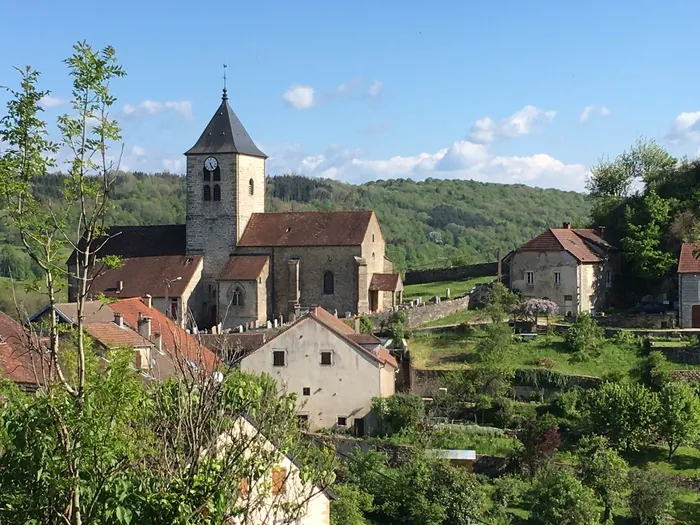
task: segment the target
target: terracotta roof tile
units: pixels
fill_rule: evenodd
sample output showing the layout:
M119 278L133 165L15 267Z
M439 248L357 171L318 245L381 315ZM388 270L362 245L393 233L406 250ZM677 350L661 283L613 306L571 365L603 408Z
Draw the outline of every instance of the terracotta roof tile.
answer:
M684 243L681 248L678 267L678 273L700 273L700 259L694 255L694 251L700 255L700 244Z
M268 256L247 256L233 256L228 259L217 276L217 280L256 280L261 274L268 260Z
M579 236L603 248L610 250L617 250L617 248L601 237L598 231L593 229L574 229L573 231Z
M162 340L162 350L172 359L182 359L191 361L199 366L203 363L208 370L213 370L220 362L213 352L205 346L194 336L188 333L175 322L153 307L149 308L145 305L141 298L131 298L127 299L121 299L109 305L113 311L123 314L126 323L137 329L139 314L151 318L151 334L160 333Z
M371 280L369 288L370 291L398 291L403 290L403 284L399 275L399 274L378 273L374 273Z
M20 384L32 384L36 382L32 361L32 354L27 342L25 333L22 325L0 311L0 375Z
M169 297L180 297L201 270L203 256L199 255L190 256L178 255L171 256L141 257L123 259L121 267L107 271L101 264L96 265L94 273L97 277L91 283L90 292L94 294L100 292L109 297L142 297L148 294L154 297L165 297L165 278L174 279L178 277L183 279L172 282L168 293ZM123 285L122 291L118 292L118 284L120 280Z
M86 332L97 341L104 346L108 348L116 348L124 346L129 346L136 348L152 347L153 343L128 326L120 327L113 322L94 322L83 325Z
M84 323L99 322L108 322L114 320L114 312L110 309L108 305L99 301L86 301L84 305L83 316L84 314ZM77 307L78 303L57 303L55 306L58 318L66 322L74 324L77 323ZM41 317L49 311L49 304L31 317L29 321L33 321Z
M381 340L375 336L371 334L356 334L352 333L354 334L348 335L348 339L349 338L358 344L363 345L381 344Z
M589 248L581 237L577 235L574 230L561 228L551 228L523 244L517 251L535 251L539 252L566 251L579 261L584 263L589 262L598 262L602 260Z
M243 247L294 246L356 246L362 243L366 234L373 212L369 211L336 211L332 212L297 212L275 213L254 213L237 245Z

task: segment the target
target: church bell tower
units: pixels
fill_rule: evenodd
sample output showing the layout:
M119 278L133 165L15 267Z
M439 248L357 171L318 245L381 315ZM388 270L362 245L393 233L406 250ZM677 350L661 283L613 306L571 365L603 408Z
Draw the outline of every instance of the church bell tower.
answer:
M256 146L229 104L225 86L221 103L196 144L185 153L187 160L186 183L186 248L189 255L204 255L203 274L199 291L204 312L199 315L207 325L216 318L216 276L234 250L252 214L264 212L265 195L265 161L267 156Z

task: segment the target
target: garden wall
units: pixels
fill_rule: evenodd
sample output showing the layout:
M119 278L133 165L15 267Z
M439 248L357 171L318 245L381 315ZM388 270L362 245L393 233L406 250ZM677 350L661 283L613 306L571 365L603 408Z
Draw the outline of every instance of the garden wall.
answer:
M438 303L424 303L420 305L408 306L404 305L399 309L406 314L406 326L411 327L415 327L468 309L470 299L468 295L457 299L449 300L443 300ZM388 320L394 312L390 310L375 314L370 317L374 325L377 326L383 321Z
M677 312L666 312L668 313L652 314L641 313L637 314L616 314L594 317L598 324L602 326L624 328L671 329L677 327Z
M490 262L447 268L440 268L432 269L407 271L403 281L405 285L447 281L455 281L478 277L497 276L497 262ZM502 271L505 273L505 267Z
M700 364L700 348L696 347L687 347L689 346L681 347L658 347L656 346L651 349L661 351L670 362L695 365Z

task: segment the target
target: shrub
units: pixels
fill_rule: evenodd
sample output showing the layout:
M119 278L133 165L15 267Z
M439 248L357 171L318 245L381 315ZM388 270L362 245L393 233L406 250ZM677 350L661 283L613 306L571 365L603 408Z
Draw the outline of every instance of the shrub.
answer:
M362 525L365 523L364 514L372 509L373 496L362 491L359 487L349 484L337 484L332 488L339 497L331 502L331 510L330 521L331 525Z
M538 366L543 368L552 369L556 366L553 360L545 358L538 361Z
M621 330L616 331L612 339L615 344L621 345L640 346L642 341L640 337L628 330L621 329Z
M378 398L376 397L372 399L372 408L378 417L383 433L394 434L417 427L424 417L424 404L422 399L418 395L400 393L387 398Z
M583 485L567 470L560 468L548 469L538 476L531 491L528 495L528 499L532 502L531 509L531 522L540 525L597 525L600 517L592 491Z
M526 486L525 482L518 476L509 474L496 479L493 483L494 489L491 496L494 505L504 508L520 503Z
M508 398L502 397L493 400L492 407L494 410L493 421L496 426L503 428L507 428L510 424L514 415L513 402Z
M630 512L640 525L660 525L668 522L668 517L672 507L672 489L668 477L661 473L650 470L633 470L629 471L629 482L631 489L629 496L629 502Z
M368 316L360 316L360 330L362 334L371 334L374 330L374 326L371 320Z
M588 313L580 313L575 322L569 329L566 336L566 343L569 350L576 355L578 359L584 360L594 355L598 350L603 339L604 331Z

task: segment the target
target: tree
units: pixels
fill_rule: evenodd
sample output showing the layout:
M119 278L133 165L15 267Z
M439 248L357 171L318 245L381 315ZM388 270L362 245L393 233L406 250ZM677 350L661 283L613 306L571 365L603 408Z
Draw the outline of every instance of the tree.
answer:
M657 415L660 409L657 394L642 385L633 383L618 383L606 382L599 389L587 392L586 403L588 423L591 432L606 436L612 445L616 448L623 448L627 450L635 450L642 444L646 443L656 432L657 420Z
M668 460L671 461L673 455L680 446L686 443L694 443L700 434L700 403L695 392L688 384L679 382L670 382L665 384L659 393L660 410L659 415L659 434L668 446Z
M629 484L631 488L629 496L629 505L631 514L640 525L661 525L668 522L668 517L673 505L672 498L673 490L667 476L657 471L631 469L629 473Z
M628 466L626 462L620 457L616 451L610 448L606 438L601 436L586 436L579 442L576 455L577 463L577 474L582 483L589 488L601 499L604 509L601 523L612 523L612 514L614 506L620 503L624 490Z
M512 365L513 337L513 330L504 323L490 323L483 330L483 336L479 340L475 348L476 363L473 371L472 378L479 394L487 395L494 398L506 396L509 392L514 374L514 369Z
M568 349L581 359L585 359L591 357L599 347L604 335L604 330L597 323L589 313L583 312L578 315L574 323L567 332L566 337L566 342Z
M485 310L487 315L493 323L502 323L504 319L510 316L519 304L519 299L517 295L502 283L496 281L492 286L488 299L488 303Z
M519 310L525 316L532 319L536 325L540 315L545 315L548 321L551 316L555 316L558 312L558 307L556 303L547 299L543 299L531 298L521 304Z
M528 421L524 427L519 433L518 437L522 444L522 450L520 456L521 463L531 480L543 469L550 465L561 443L561 439L557 425L555 420L551 416Z
M372 409L378 415L380 426L389 434L394 434L416 428L423 420L425 408L422 398L414 394L399 393L386 398L382 398L376 397L372 399Z
M341 484L334 487L334 492L338 495L338 499L331 502L331 514L330 519L331 525L365 525L364 513L369 512L372 508L373 497L356 486L351 484Z
M531 502L531 513L529 523L536 525L593 525L599 522L600 517L592 491L583 485L567 470L561 468L553 468L543 471L536 479L528 498Z

